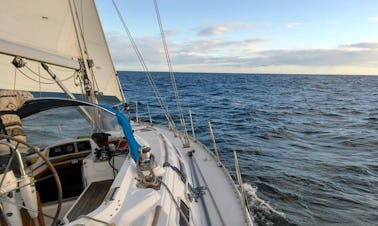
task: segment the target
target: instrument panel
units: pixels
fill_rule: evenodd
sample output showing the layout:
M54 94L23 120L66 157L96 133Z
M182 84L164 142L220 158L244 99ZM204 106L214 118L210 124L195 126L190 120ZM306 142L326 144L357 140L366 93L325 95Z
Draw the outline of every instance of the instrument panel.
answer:
M48 155L50 158L55 157L62 156L75 153L85 152L90 151L92 150L92 146L90 141L89 140L78 140L69 142L62 144L60 144L55 146L49 147L49 153Z

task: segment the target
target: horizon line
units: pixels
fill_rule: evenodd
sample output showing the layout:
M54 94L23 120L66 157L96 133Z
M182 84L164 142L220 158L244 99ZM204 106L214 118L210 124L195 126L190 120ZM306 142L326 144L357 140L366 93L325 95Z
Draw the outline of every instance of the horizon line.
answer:
M199 72L181 71L172 72L181 74L185 73L198 74L218 74L237 75L278 75L276 76L284 75L282 76L289 75L309 76L378 76L378 74L372 75L374 74L325 74L305 73L262 73L254 72L256 73L250 72L251 73L245 72ZM118 72L129 72L146 73L145 71L131 70L115 70ZM171 73L168 71L148 71L151 73Z

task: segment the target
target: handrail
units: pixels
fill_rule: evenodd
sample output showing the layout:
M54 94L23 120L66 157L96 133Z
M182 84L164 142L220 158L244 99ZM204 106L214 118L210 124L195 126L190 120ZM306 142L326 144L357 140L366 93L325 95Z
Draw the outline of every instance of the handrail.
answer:
M210 120L209 119L208 124L209 128L212 141L214 149L216 155L217 165L220 167L222 165L220 159L218 150L215 138L211 124Z
M236 150L233 150L234 158L235 169L237 178L237 181L239 185L241 199L243 206L244 213L245 217L249 217L249 209L247 200L245 196L245 193L243 185L243 181L242 179L237 156ZM246 222L248 222L247 220Z
M194 125L192 117L192 113L190 109L189 109L188 113L189 112L190 125L191 123L192 136L194 139L195 140L196 140L195 133Z

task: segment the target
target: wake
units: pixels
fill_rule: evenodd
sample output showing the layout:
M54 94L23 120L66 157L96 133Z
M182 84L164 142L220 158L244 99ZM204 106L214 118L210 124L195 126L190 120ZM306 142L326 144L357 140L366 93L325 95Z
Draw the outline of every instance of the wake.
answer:
M248 201L249 207L254 223L260 226L286 225L295 225L290 223L289 223L284 213L276 210L267 202L257 196L257 188L245 182L243 185L245 192L246 197Z

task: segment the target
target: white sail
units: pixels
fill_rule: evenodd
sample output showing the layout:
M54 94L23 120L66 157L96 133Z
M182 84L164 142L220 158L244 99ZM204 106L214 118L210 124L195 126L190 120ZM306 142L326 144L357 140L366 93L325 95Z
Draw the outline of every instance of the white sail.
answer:
M9 42L21 47L23 46L32 49L38 50L47 54L53 54L68 58L80 58L80 54L72 18L71 12L68 1L62 1L56 0L52 1L38 0L29 1L25 0L2 0L0 10L1 29L0 30L0 40ZM36 57L25 51L25 57L35 59ZM20 54L17 52L9 52L9 54Z
M100 91L107 95L111 95L116 97L120 100L124 100L123 94L121 89L109 50L107 44L102 27L97 10L95 4L93 0L82 0L80 1L73 1L79 15L78 17L80 21L81 27L83 27L83 34L85 41L88 53L88 57L93 60L94 65L93 70L96 80L96 85L98 85Z
M0 63L1 89L13 89L49 92L63 92L60 88L42 68L39 62L44 62L50 65L52 70L63 83L65 87L73 93L83 93L83 89L74 71L80 68L79 59L92 60L94 64L88 74L93 89L103 93L103 95L116 97L120 101L124 100L101 26L95 5L94 0L0 0L0 7L0 49ZM16 69L11 63L15 55L24 58L27 67Z

